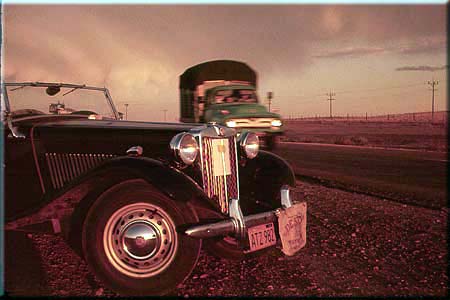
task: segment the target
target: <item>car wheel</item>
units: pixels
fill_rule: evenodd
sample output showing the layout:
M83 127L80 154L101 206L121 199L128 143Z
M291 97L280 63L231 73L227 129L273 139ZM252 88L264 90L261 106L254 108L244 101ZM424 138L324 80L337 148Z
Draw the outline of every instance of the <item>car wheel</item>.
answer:
M199 256L201 245L201 240L191 238L178 232L177 228L186 224L198 222L196 215L186 204L174 201L154 188L143 180L130 180L115 185L101 194L90 208L85 219L82 234L82 243L84 256L93 272L112 290L123 295L163 295L167 294L186 278L191 272L195 266Z

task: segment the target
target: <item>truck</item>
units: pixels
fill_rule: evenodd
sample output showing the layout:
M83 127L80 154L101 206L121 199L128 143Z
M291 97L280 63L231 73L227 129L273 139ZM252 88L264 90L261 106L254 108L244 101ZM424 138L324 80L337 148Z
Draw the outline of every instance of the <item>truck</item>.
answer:
M214 123L235 129L239 134L244 131L254 132L260 140L262 146L270 150L275 148L279 136L283 134L283 125L280 115L269 111L261 102L257 95L257 73L244 62L229 60L215 60L198 64L189 68L182 73L179 78L180 104L180 121L188 123Z

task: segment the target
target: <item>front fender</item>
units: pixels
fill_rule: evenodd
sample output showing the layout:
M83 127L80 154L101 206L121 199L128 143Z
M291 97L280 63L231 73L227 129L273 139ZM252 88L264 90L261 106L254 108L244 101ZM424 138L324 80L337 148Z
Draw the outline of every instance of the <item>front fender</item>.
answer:
M251 160L247 160L244 165L240 165L239 169L240 173L240 188L241 208L245 214L256 213L280 207L281 199L280 190L283 185L288 185L294 188L296 182L294 172L288 163L282 158L270 152L261 150L255 158Z
M113 185L128 179L137 178L142 178L148 182L157 189L176 201L181 201L188 204L200 220L205 219L219 219L224 217L218 211L217 203L214 205L201 188L194 180L177 169L157 160L143 157L119 157L106 162L83 176L77 181L79 185L84 185L88 186L88 192L79 202L76 206L73 213L68 221L67 238L70 245L79 253L79 246L81 242L81 238L80 234L86 214L91 206L101 193Z
M165 163L158 160L144 157L127 157L114 158L108 161L84 175L75 182L74 185L88 183L94 191L97 182L101 180L100 187L108 187L125 179L134 178L142 178L159 190L176 201L189 202L189 201L205 203L210 203L209 208L214 208L218 209L218 207L210 207L216 205L212 200L208 198L201 187L193 179L177 169Z

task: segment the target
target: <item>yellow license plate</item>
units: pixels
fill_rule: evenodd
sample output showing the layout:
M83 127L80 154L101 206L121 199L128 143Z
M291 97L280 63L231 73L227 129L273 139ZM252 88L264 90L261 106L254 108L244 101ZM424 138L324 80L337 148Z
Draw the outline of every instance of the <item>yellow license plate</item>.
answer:
M276 240L275 231L273 223L268 223L260 225L248 228L248 235L250 248L250 252L256 251L264 248L272 246L276 244Z

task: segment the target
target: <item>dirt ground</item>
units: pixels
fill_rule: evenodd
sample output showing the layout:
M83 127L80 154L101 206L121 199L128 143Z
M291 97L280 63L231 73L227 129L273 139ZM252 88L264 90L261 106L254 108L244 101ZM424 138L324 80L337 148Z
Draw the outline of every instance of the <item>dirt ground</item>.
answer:
M448 292L447 209L428 209L312 184L299 182L296 191L297 199L308 202L307 246L294 257L285 257L277 248L263 256L242 261L229 261L202 253L196 268L188 279L177 287L175 294L181 296L326 296L445 296ZM101 296L115 295L98 282L83 261L71 251L61 238L47 235L6 232L6 289L10 295Z
M353 120L354 121L336 120L285 120L285 135L280 139L283 141L317 143L337 144L350 145L359 145L380 147L401 148L442 151L448 151L447 138L447 123L413 122L397 122Z

